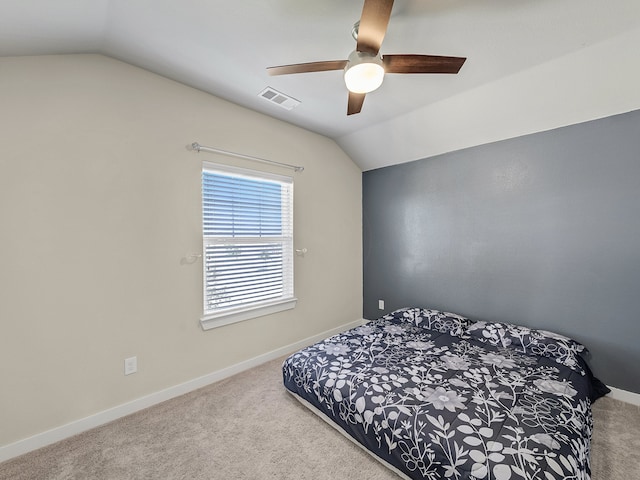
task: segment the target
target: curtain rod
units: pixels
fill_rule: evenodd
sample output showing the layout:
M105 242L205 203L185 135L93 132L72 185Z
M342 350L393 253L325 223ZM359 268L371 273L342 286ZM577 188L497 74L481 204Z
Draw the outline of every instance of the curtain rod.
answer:
M187 149L197 151L195 152L205 151L222 154L235 157L256 161L266 163L272 164L292 169L297 172L302 172L304 169L304 167L284 163L262 158L238 153L224 150L212 147L200 145L198 142L194 142L189 146L187 146Z

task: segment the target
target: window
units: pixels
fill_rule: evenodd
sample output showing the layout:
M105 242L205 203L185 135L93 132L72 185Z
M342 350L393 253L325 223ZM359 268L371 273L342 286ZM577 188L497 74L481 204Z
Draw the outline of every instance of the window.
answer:
M292 308L296 302L293 286L293 184L291 178L282 176L204 163L202 175L204 302L203 328L207 329Z

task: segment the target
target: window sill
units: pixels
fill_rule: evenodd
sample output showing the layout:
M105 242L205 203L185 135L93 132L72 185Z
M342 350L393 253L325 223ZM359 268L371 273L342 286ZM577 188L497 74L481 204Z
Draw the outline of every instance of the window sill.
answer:
M290 299L277 301L278 302L268 303L253 307L227 311L222 313L204 315L200 320L202 329L207 330L258 317L292 309L296 306L297 298Z

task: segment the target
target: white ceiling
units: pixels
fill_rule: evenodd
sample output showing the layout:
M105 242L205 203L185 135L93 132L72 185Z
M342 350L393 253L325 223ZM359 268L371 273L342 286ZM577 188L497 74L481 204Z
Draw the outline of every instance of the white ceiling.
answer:
M387 75L381 88L367 96L361 114L346 117L347 92L340 71L271 77L264 71L267 66L323 60L345 59L355 46L350 30L362 11L362 0L246 0L240 1L218 0L25 0L0 2L0 56L82 53L101 53L141 67L244 106L335 139L364 170L409 161L465 147L640 108L640 47L640 0L396 0L381 53L419 53L468 57L459 75ZM268 85L301 101L301 105L288 112L257 96ZM619 93L610 99L610 89Z

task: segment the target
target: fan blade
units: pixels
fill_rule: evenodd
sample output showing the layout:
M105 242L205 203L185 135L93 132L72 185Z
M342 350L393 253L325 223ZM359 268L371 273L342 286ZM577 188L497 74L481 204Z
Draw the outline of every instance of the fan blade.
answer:
M334 61L323 61L304 63L279 66L270 67L266 68L269 75L279 75L301 73L327 71L344 69L347 63L347 60L336 60Z
M365 0L358 29L356 50L360 52L365 52L377 55L379 51L387 29L393 5L393 0Z
M427 55L398 54L396 55L383 55L383 61L386 73L434 73L457 74L467 58L461 57L454 57Z
M361 111L366 94L364 94L349 92L348 103L347 115L357 114Z

